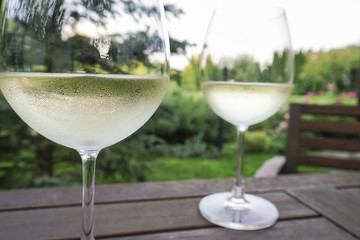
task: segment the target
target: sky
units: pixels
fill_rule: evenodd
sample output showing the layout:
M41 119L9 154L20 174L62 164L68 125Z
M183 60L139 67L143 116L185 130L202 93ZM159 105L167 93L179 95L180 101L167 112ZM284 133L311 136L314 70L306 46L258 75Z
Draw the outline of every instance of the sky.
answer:
M252 0L251 3L263 3L276 5L285 9L291 34L292 44L295 51L304 50L325 51L334 48L341 48L353 44L360 45L360 0ZM196 47L187 48L188 53L186 57L182 56L171 56L171 66L176 69L181 69L188 64L188 60L192 55L196 55L200 53L209 21L213 10L216 5L216 0L163 0L164 4L170 3L182 8L186 13L179 18L168 17L167 26L170 36L178 40L186 40L191 43L195 43ZM244 2L244 0L234 0L234 4ZM224 1L219 0L219 4Z

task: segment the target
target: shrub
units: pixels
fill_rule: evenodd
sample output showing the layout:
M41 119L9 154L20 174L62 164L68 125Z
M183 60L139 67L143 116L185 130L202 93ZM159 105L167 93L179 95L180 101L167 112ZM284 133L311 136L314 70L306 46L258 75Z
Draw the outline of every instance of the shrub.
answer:
M205 153L207 149L206 145L203 141L203 136L201 133L193 137L186 139L185 143L183 144L168 145L168 148L171 149L170 154L169 156L173 156L178 158L195 157L203 156Z
M150 120L140 129L139 133L144 134L154 134L163 139L169 144L185 144L186 140L201 135L204 143L211 145L216 144L218 137L218 128L220 123L219 118L209 107L200 91L195 91L185 90L179 87L176 83L172 82L162 103L159 108ZM223 120L222 137L224 142L235 140L235 130L233 126Z
M232 143L228 143L224 144L224 145L221 152L222 157L231 157L236 156L237 150L238 145L237 142L230 142Z
M245 136L246 138L245 146L245 150L246 152L257 153L264 152L265 150L267 134L266 131L248 131Z

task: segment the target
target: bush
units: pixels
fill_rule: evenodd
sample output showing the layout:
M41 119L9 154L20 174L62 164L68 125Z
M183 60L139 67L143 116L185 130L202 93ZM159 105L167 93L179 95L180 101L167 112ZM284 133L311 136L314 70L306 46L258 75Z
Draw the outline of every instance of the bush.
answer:
M270 152L275 154L279 153L284 154L286 149L286 140L287 135L285 131L281 134L277 134L269 135L265 140L265 150L266 152Z
M189 139L201 136L203 141L206 145L216 145L218 137L219 118L209 107L200 91L188 91L181 88L175 83L172 81L162 104L150 120L140 129L139 134L153 134L165 140L169 144L184 144ZM234 127L230 124L222 120L222 136L223 142L232 141L236 139L236 133Z
M238 145L237 142L230 142L232 143L228 143L224 144L224 145L221 152L222 157L231 157L236 156L237 152Z
M154 135L147 135L137 134L132 136L131 136L121 142L102 150L99 155L97 163L97 175L99 179L98 183L127 182L132 182L145 181L145 171L151 167L152 161L155 157L162 155L166 144L162 139Z
M203 136L201 133L196 136L186 139L185 143L183 144L168 145L168 148L171 150L169 155L167 156L173 156L178 158L195 157L203 156L205 153L207 149L206 145L203 141Z
M248 131L245 136L246 138L245 146L245 150L246 152L255 153L260 153L265 151L266 149L266 141L267 135L266 131Z
M267 135L266 131L247 131L245 135L245 154L248 153L261 153L266 151ZM229 143L226 143L223 148L221 154L222 152L222 156L227 157L236 155L237 149L237 142L233 142Z
M230 124L220 119L208 106L200 91L182 89L175 82L171 82L165 97L159 108L146 124L131 136L121 142L101 151L97 162L96 181L102 183L146 181L146 171L152 168L155 163L154 159L161 157L175 157L179 158L198 157L204 158L235 157L237 151L236 128ZM58 145L42 137L27 126L15 113L0 95L0 150L1 154L0 163L0 188L16 188L69 185L81 184L81 161L76 151ZM272 117L260 123L250 127L246 134L245 153L264 153L277 154L285 152L286 144L288 117L288 109L284 108ZM326 93L309 96L291 96L290 102L300 102L307 99L312 103L328 103L355 104L357 99L347 95L331 96ZM218 141L221 136L222 150Z

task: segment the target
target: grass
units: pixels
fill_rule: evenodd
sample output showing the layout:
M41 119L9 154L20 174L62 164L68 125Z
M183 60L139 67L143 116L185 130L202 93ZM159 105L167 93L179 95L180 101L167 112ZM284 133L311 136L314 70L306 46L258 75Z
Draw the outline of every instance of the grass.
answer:
M214 159L200 158L187 158L183 159L170 157L171 158L159 158L154 162L153 166L146 174L147 181L161 181L182 180L199 179L222 178L231 178L235 177L236 171L236 163L235 156L223 156L223 157ZM258 153L254 154L245 154L244 171L244 176L253 176L256 171L263 163L265 161L274 155L270 153Z
M188 180L201 179L224 178L235 178L236 170L236 163L235 156L225 156L217 159L199 158L176 158L172 157L164 158L158 158L152 165L151 169L146 172L146 181L167 181ZM253 176L259 167L268 159L275 155L271 153L251 153L245 154L244 167L244 174L247 178ZM298 171L301 173L324 173L331 172L331 169L319 167L305 166L298 166Z

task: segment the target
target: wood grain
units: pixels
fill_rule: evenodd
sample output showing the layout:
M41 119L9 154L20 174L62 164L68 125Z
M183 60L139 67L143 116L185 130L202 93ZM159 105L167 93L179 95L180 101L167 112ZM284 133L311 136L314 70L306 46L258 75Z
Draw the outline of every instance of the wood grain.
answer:
M298 105L302 112L303 112L316 115L332 115L349 116L353 116L355 117L360 116L360 107L358 106L354 106L334 105L323 105L303 104L295 104L293 105Z
M326 152L333 151L349 151L360 152L360 142L357 135L360 134L360 122L357 120L360 119L360 107L348 106L333 106L297 104L291 104L290 109L290 117L288 134L287 138L286 157L287 160L283 168L282 173L296 173L298 165L306 165L355 170L360 170L360 161L352 158L339 160L333 157L325 157L312 154L307 151L309 149L314 149ZM310 115L317 115L338 116L337 121L329 120L314 120L304 119L304 115ZM348 117L353 118L350 122ZM307 134L305 138L304 134Z
M290 118L286 144L286 148L285 152L287 161L286 161L283 169L282 172L289 173L295 173L297 172L296 165L297 167L298 157L298 151L300 147L300 127L299 129L301 119L300 118L301 112L301 108L297 105L293 105L293 103L290 107Z
M292 190L291 193L292 194L301 201L304 202L319 213L340 226L356 235L360 239L360 198L352 194L341 190L331 189L302 189L300 190Z
M299 126L302 130L306 131L319 132L336 133L355 134L359 134L360 132L360 122L343 122L333 121L335 122L326 121L306 120L302 120Z
M345 159L337 157L329 156L322 156L315 154L307 153L309 154L299 154L299 158L298 163L299 165L318 166L332 168L339 168L341 165L341 169L354 170L360 170L360 160L358 159L353 159L351 158Z
M353 151L358 152L360 148L360 141L356 140L341 139L333 138L321 138L311 137L313 138L307 137L300 137L300 143L302 147L305 147L313 149L321 149L336 150L349 151Z
M206 180L197 180L169 182L157 182L137 183L121 184L97 185L95 200L97 204L115 203L152 200L157 199L174 199L190 197L200 197L212 193L231 190L234 180L232 179L208 179ZM55 188L29 189L23 190L4 190L0 191L0 211L4 211L24 209L30 209L67 206L81 206L81 187L57 187ZM360 185L360 174L357 172L341 172L343 173L323 174L307 174L305 178L300 174L281 175L275 178L250 178L246 179L246 188L248 192L258 192L297 188L311 188L332 186L336 187L356 185Z
M360 199L360 183L358 188L349 188L341 189L341 191L344 191L354 195L355 196L359 197Z
M183 231L178 231L174 232L148 235L141 235L129 237L105 238L108 240L166 240L170 239L183 240L217 240L221 239L228 240L262 240L266 239L287 240L293 239L300 240L354 240L356 239L349 234L322 218L316 218L314 219L287 221L282 221L270 228L257 231L238 231L221 228L212 228Z
M213 226L212 224L204 220L200 215L198 211L198 203L201 198L191 198L187 199L181 199L157 201L149 201L128 203L104 204L96 206L95 215L95 235L99 237L141 234L186 229L205 228ZM66 207L62 208L55 208L0 212L0 239L5 240L22 239L20 240L47 239L67 239L78 238L80 233L80 207ZM317 216L318 215L283 192L259 194L263 197L271 201L278 207L280 214L280 219L291 219Z
M271 201L279 208L280 220L274 227L258 231L234 231L217 227L201 218L198 209L198 203L201 197L210 193L229 190L232 185L233 179L221 179L169 182L106 185L98 186L97 204L95 210L95 234L98 239L187 239L277 239L357 239L359 232L358 225L360 213L360 172L341 172L330 174L304 174L284 175L272 178L248 178L246 185L249 192L253 192ZM77 187L69 188L55 188L3 191L0 192L0 240L14 239L31 240L79 239L81 216L80 198L81 190Z

